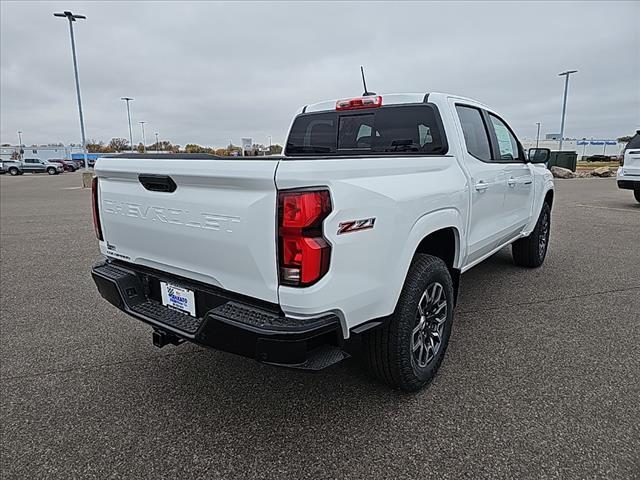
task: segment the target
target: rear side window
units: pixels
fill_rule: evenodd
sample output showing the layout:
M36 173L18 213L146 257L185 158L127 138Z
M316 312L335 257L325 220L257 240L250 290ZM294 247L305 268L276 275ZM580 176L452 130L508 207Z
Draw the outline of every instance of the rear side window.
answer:
M390 154L401 153L425 155L432 154L445 154L447 150L446 140L438 112L431 104L413 104L409 105L389 106L357 112L323 112L299 115L294 121L287 142L286 155L338 155L361 154Z
M480 111L476 108L458 105L456 109L460 120L467 149L470 154L483 161L490 161L492 156L491 152L489 139L486 127Z

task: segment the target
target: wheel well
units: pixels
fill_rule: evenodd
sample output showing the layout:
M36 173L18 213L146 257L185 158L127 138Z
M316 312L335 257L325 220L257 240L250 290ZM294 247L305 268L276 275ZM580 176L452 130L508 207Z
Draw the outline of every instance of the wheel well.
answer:
M438 257L444 261L450 272L454 287L454 302L457 303L459 284L460 270L454 267L454 263L456 259L457 247L458 243L457 238L457 231L452 227L448 227L431 233L421 241L416 250L415 254L426 254Z
M549 207L552 207L553 203L554 196L554 192L553 190L549 190L546 194L545 197L544 202L549 204Z

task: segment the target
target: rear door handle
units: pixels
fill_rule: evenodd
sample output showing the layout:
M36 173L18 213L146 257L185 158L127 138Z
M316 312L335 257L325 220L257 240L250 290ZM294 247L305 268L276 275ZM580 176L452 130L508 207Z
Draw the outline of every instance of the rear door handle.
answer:
M481 180L479 182L475 184L475 187L476 191L484 191L488 189L489 185L489 184Z

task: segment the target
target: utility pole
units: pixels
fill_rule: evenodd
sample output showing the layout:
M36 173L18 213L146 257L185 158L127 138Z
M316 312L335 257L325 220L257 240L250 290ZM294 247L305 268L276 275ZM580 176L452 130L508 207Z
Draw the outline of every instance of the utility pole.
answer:
M146 153L146 146L145 131L144 127L145 123L148 123L145 121L140 121L142 131L143 147L143 153Z
M562 148L564 136L564 129L566 113L566 108L568 91L569 77L572 73L577 73L577 70L569 70L558 74L558 76L565 76L565 83L563 99L563 105L561 121L561 128L560 135L559 150L562 151Z
M536 122L537 126L536 144L536 149L537 149L539 145L539 141L540 131L541 122Z
M19 149L18 147L19 159L21 160L23 159L23 155L24 149L23 151L22 134L23 133L22 131L18 131L19 141Z
M69 22L73 61L75 77L76 89L81 131L84 155L84 168L88 170L88 163L85 132L83 115L79 82L78 69L77 65L75 44L73 27L73 23L78 19L86 19L86 16L73 14L69 11L65 11L62 13L54 13L54 16L59 17L67 18Z
M160 152L159 151L159 143L158 136L159 136L158 132L155 133L156 141L156 153Z
M128 97L121 97L121 101L122 100L126 102L127 109L128 123L130 138L130 150L133 151L132 131L130 111L129 102L135 99Z

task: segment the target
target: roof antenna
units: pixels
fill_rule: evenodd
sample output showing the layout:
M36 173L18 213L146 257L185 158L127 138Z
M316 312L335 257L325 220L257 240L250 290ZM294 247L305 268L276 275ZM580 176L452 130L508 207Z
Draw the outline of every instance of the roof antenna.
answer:
M364 71L363 66L361 66L361 72L364 89L363 97L364 96L369 96L376 95L376 93L374 92L369 92L367 89Z

